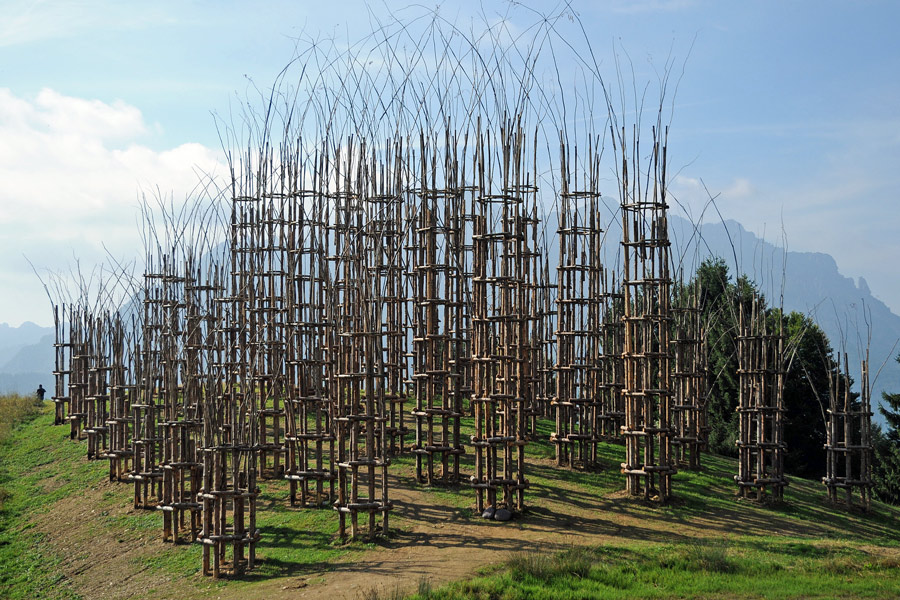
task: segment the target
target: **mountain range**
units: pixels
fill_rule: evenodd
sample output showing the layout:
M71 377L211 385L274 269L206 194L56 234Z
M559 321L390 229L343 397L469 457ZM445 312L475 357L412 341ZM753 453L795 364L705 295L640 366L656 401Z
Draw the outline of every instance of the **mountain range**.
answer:
M0 323L0 393L8 393L33 394L40 383L52 393L54 382L52 373L54 369L54 333L52 328L39 326L31 322L26 322L18 327L12 327L5 323Z
M851 375L859 380L860 360L866 355L867 339L874 401L880 400L882 391L900 391L900 365L893 359L900 348L900 317L872 295L864 278L853 279L842 274L833 258L825 253L791 251L756 236L734 221L723 221L696 226L686 219L670 214L669 224L674 267L690 274L705 257L717 256L725 260L732 274L745 273L766 296L770 306L781 306L787 311L797 311L810 315L824 330L836 352L846 353ZM0 392L33 393L39 383L49 390L53 388L53 329L27 322L18 327L0 324ZM621 251L619 243L604 243L603 258L606 264L615 264L620 258ZM621 226L612 211L605 236L608 241L621 239ZM548 242L550 265L556 264L558 257L555 239ZM551 213L545 218L545 231L557 231L556 215ZM876 420L882 422L881 416L876 412Z
M673 248L680 249L683 255L702 258L714 255L725 259L732 273L742 272L757 284L766 297L770 306L782 306L785 311L797 311L811 316L827 335L835 352L846 354L850 375L859 382L862 361L868 349L870 378L874 405L880 400L882 391L900 391L900 365L894 359L900 349L900 316L892 312L885 303L873 296L863 277L856 279L842 275L833 257L825 253L791 251L759 238L734 221L705 224L696 229L688 220L672 217L669 224L674 237ZM875 421L884 422L876 410Z

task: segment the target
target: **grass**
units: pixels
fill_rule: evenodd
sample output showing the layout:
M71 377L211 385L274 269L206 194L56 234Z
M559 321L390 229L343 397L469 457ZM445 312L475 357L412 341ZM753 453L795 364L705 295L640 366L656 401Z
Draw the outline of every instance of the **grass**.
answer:
M43 402L33 397L22 396L17 394L0 395L0 445L9 438L16 424L39 413L43 407Z
M0 598L19 599L42 598L79 598L71 582L60 573L61 557L54 554L45 536L36 530L33 520L57 503L95 488L108 477L108 463L104 461L86 461L84 444L70 441L67 428L53 426L53 405L3 399L4 415L14 415L19 426L10 427L0 446L0 494L7 499L0 508ZM260 486L258 521L263 536L258 549L259 567L240 580L214 582L199 575L201 547L196 544L175 546L153 543L151 552L134 557L134 566L185 582L200 596L225 585L240 589L271 577L300 575L330 570L330 562L373 548L374 544L341 544L336 542L337 520L331 510L310 510L291 508L285 504L282 484L263 482ZM162 517L158 512L126 509L130 505L131 486L123 483L109 487L94 503L90 530L99 538L105 535L114 542L141 537L154 539L161 535Z
M553 462L553 446L546 439L553 424L540 422L537 439L529 447L527 513L507 526L525 529L548 526L585 527L608 534L613 543L599 547L573 547L562 552L513 553L502 565L487 565L468 580L434 588L423 577L413 599L498 598L678 598L682 597L769 598L831 597L889 598L900 588L900 535L897 510L878 503L868 515L827 505L821 483L793 479L783 506L762 506L734 499L733 459L704 455L702 472L680 471L675 482L676 501L662 506L623 498L620 465L625 450L618 444L599 445L599 471L558 469ZM106 461L86 461L84 444L68 441L67 428L52 426L52 405L37 408L32 400L23 398L0 403L11 424L0 444L0 487L7 499L0 509L0 598L78 598L77 584L61 573L74 571L70 555L60 556L36 524L41 516L67 500L90 493L89 535L112 542L145 539L125 569L134 572L144 569L176 587L145 590L148 597L164 597L176 588L182 597L214 596L220 593L255 596L254 585L278 578L315 578L366 553L380 551L379 544L336 542L337 520L331 510L293 509L286 504L284 482L261 482L258 521L264 535L258 547L259 567L239 580L214 581L199 575L200 548L197 544L173 546L160 543L161 517L157 512L129 510L131 486L106 484ZM449 521L478 522L471 490L466 485L436 486L426 489L429 501L448 510ZM402 487L415 487L415 458L405 455L394 460L391 469ZM391 516L401 541L416 518L399 512ZM561 501L578 507L584 514L570 522L558 522ZM364 590L367 598L401 598L402 589ZM472 452L463 457L462 471L472 472ZM89 540L78 550L88 552Z
M753 538L737 538L726 541L720 539L676 544L632 543L593 548L575 548L552 555L530 553L513 555L499 572L409 596L416 600L535 600L669 598L895 598L900 585L897 558L882 558L854 544L802 544L789 540L776 540L767 548L758 548Z
M5 396L0 399L0 495L3 499L0 509L0 597L12 599L41 598L77 598L58 569L59 559L48 552L42 535L34 531L26 515L60 498L78 493L95 480L98 465L78 464L77 458L85 451L76 444L65 444L65 432L60 428L52 428L52 405L19 396ZM74 469L65 474L60 486L53 490L47 490L33 470L51 470L61 462L74 465ZM33 422L35 426L15 427Z
M33 397L27 397L16 394L0 395L0 447L4 444L12 434L15 426L23 421L35 416L43 409L43 403ZM0 485L0 511L9 493Z

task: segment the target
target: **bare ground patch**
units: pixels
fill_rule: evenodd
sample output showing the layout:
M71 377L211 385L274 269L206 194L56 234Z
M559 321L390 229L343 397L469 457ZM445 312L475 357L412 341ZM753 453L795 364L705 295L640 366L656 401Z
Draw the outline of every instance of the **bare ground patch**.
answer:
M113 599L142 597L291 598L353 599L374 588L387 595L396 589L411 593L425 579L433 586L470 576L482 568L502 562L515 552L552 551L575 546L636 541L671 543L761 531L807 537L827 535L835 529L827 524L793 518L768 509L735 501L700 514L681 516L677 503L661 515L662 507L622 497L618 492L595 497L569 482L560 482L558 491L549 497L537 498L522 517L505 524L462 514L456 503L429 491L402 486L405 481L395 477L391 493L395 508L392 514L393 536L373 548L332 562L294 569L289 576L267 578L249 585L237 582L220 584L199 574L175 576L147 565L165 552L183 551L161 541L161 519L157 527L124 529L114 525L135 512L130 506L130 485L103 481L79 496L63 499L32 519L36 528L42 532L62 562L61 567L77 591L87 598ZM260 545L257 553L264 563L268 557L267 547ZM462 487L457 493L468 495L472 492Z

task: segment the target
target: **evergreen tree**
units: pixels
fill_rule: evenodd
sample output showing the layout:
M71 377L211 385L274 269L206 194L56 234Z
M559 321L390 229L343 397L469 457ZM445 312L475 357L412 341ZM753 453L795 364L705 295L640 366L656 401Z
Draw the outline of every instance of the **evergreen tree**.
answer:
M732 301L734 289L729 280L728 267L722 258L711 258L704 261L698 269L695 276L700 282L700 305L702 326L708 342L707 403L709 431L708 448L710 452L727 455L736 455L738 420L735 410L738 402L736 339L737 328L736 315Z
M882 392L882 404L878 409L886 422L886 431L882 431L880 427L873 427L873 442L874 448L873 477L875 494L883 501L895 504L900 504L900 393L892 393ZM895 359L900 363L900 355Z
M784 318L785 349L787 362L784 384L785 424L784 435L788 451L785 458L785 469L787 473L816 480L826 474L826 417L829 404L829 379L832 374L832 349L825 332L808 317L800 313L792 312Z
M709 436L709 452L733 456L737 454L735 442L739 437L737 409L739 398L737 340L740 330L739 317L742 305L745 312L749 313L753 298L757 297L768 316L770 331L783 330L787 360L784 384L786 461L785 468L788 473L804 477L817 478L825 474L825 412L828 402L832 350L827 336L811 319L795 311L785 316L779 309L765 309L765 299L751 280L742 275L732 283L725 260L711 257L701 264L695 275L701 286L700 304L702 324L708 341L708 375L707 379Z

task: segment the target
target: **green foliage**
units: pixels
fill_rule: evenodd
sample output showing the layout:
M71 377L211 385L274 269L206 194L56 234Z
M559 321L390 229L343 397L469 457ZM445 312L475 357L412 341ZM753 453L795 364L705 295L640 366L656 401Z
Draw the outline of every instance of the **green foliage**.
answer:
M698 268L695 278L699 280L701 293L700 304L702 324L708 343L707 407L710 430L708 440L708 447L711 452L731 456L736 455L735 442L737 438L738 418L735 412L738 402L737 357L736 349L737 315L734 302L735 286L730 281L730 276L724 259L706 259Z
M832 375L832 351L829 340L821 328L807 316L792 311L784 319L786 373L783 392L786 411L784 430L785 440L788 450L785 459L785 469L788 473L807 478L818 479L826 474L826 454L823 448L826 441L826 411L829 405L829 380ZM776 319L780 316L780 311L773 311Z
M743 275L733 283L724 260L718 258L704 260L694 277L700 281L702 325L708 338L708 379L709 451L729 456L736 456L735 442L738 436L738 420L736 412L739 400L737 341L741 306L748 312L753 298L757 297L766 314L770 331L783 331L786 368L784 383L786 461L785 468L788 473L804 477L817 478L825 474L825 409L828 403L829 377L832 354L831 345L824 332L807 316L794 312L785 315L778 309L766 309L765 300L752 282Z
M874 491L880 500L894 504L900 504L900 393L891 393L883 392L882 397L882 405L878 408L886 423L886 430L882 431L879 427L873 430L874 459L873 464ZM900 363L900 355L895 359Z
M739 316L742 304L748 310L754 297L758 297L764 308L765 302L755 285L743 274L733 283L726 262L720 258L708 258L702 263L695 274L695 281L699 279L700 291L701 325L706 336L708 357L707 391L708 421L710 428L708 443L708 451L728 456L737 456L736 443L738 437L738 416L736 411L739 401L737 339L740 333Z

